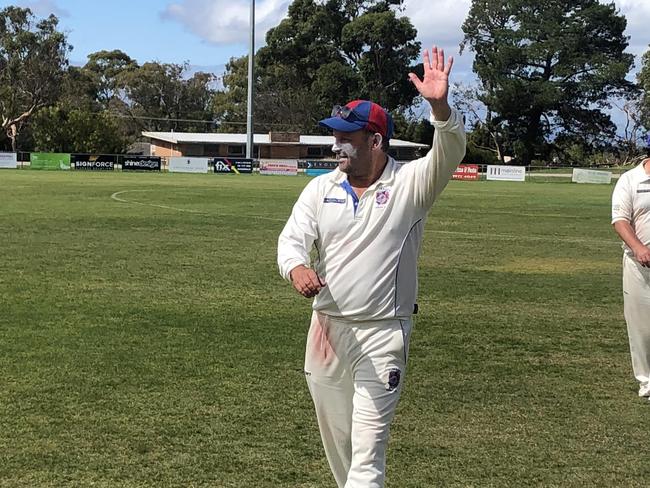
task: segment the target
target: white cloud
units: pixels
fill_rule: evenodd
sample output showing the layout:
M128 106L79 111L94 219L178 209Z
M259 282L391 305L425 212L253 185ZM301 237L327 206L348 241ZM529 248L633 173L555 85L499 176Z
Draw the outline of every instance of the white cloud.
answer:
M63 17L69 17L70 13L66 10L58 6L56 0L34 0L30 1L24 1L16 2L18 6L30 8L35 15L39 17L46 17L53 14L60 18Z
M434 44L443 47L447 54L455 57L454 75L462 80L472 78L471 67L473 56L467 49L460 57L459 46L463 38L462 25L469 11L471 0L404 0L404 15L408 16L418 31L418 39L424 48L429 48ZM179 0L169 4L162 14L163 18L179 22L196 35L207 42L223 45L234 44L244 44L248 42L249 26L250 0ZM640 55L648 49L649 37L647 33L650 23L650 0L614 0L620 12L626 16L628 23L627 33L630 37L630 46L627 50L637 56L637 68L639 64ZM275 26L285 17L292 0L256 0L256 47L263 44L265 34L270 28ZM53 4L52 0L40 0L39 4ZM610 0L600 0L604 3Z
M250 1L232 0L182 0L168 5L162 14L163 18L177 21L184 25L187 29L206 41L215 44L230 44L247 43L249 38ZM278 24L285 17L291 0L258 0L255 6L255 16L256 46L262 42L267 31Z
M649 48L650 40L650 36L647 31L650 25L650 0L614 0L621 14L625 15L627 22L626 34L630 36L630 43L628 51L634 54L640 62L640 56Z
M469 11L471 0L404 0L404 15L408 16L418 32L418 39L422 45L422 49L429 49L434 45L444 48L446 57L454 56L453 80L458 81L468 81L474 77L472 70L473 54L466 49L461 57L459 47L463 38L462 25Z
M405 9L404 14L409 17L418 32L418 36L424 47L429 47L434 44L441 46L452 52L456 52L463 36L461 26L467 16L471 4L470 0L405 0L404 5Z

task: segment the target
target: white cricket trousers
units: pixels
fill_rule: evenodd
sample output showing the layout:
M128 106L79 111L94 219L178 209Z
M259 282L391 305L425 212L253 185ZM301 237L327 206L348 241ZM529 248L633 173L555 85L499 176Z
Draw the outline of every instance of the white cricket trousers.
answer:
M329 464L339 488L383 488L385 475L385 458L390 426L399 400L405 375L412 320L397 319L363 322L353 322L314 312L307 340L305 363L305 375L314 404L323 445Z
M650 268L645 268L632 258L625 254L623 260L623 277L624 313L627 325L631 356L634 376L642 386L650 381Z

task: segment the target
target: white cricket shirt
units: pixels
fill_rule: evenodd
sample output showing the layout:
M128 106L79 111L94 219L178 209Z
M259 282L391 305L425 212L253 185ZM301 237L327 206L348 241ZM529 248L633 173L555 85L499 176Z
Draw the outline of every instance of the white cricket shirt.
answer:
M417 293L417 262L427 212L445 187L465 153L466 143L462 115L453 109L450 118L443 122L433 120L435 130L432 148L425 157L406 164L399 164L390 157L382 174L357 200L345 174L338 169L309 181L298 200L278 240L278 263L281 275L288 280L290 271L298 265L310 266L328 283L313 300L313 309L325 314L357 321L362 321L410 317L413 312ZM316 249L316 258L311 264L309 255L313 244Z
M612 224L620 220L625 220L629 222L634 230L637 237L644 245L650 246L650 175L646 174L643 163L625 173L619 178L612 195ZM635 253L623 242L624 252L633 258Z

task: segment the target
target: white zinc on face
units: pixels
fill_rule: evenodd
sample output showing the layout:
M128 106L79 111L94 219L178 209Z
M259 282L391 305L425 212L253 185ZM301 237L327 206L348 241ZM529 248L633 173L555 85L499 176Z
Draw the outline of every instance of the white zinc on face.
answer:
M332 152L338 156L342 156L346 157L355 158L357 157L357 149L350 143L340 143L337 140L332 147Z

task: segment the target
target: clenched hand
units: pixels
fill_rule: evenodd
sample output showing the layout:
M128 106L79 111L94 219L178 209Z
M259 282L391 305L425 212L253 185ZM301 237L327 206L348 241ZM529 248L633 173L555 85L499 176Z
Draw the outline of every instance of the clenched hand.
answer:
M299 265L291 270L290 277L293 286L303 297L311 298L318 294L320 291L326 284L316 273L314 270L303 265Z

